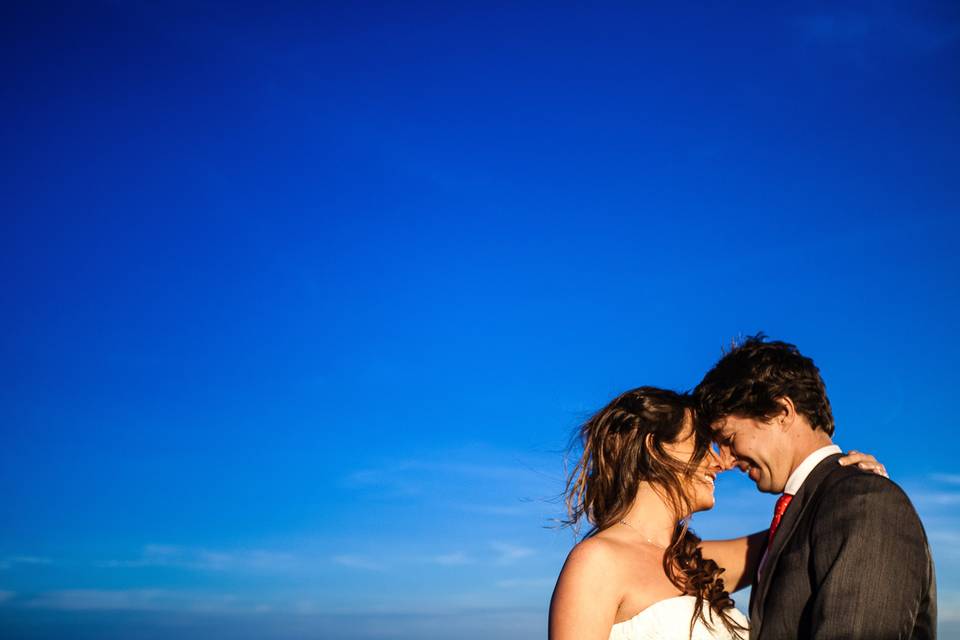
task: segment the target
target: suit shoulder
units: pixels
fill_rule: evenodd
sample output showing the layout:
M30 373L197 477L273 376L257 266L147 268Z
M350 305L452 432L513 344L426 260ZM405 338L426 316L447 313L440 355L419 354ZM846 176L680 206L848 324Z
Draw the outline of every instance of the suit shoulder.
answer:
M855 466L838 466L827 475L821 486L821 508L837 507L843 509L849 509L853 500L876 508L905 509L916 516L916 511L907 495L899 485L888 478L860 469Z
M821 486L831 492L839 490L848 493L858 494L889 493L906 499L906 494L898 484L886 477L859 468L854 465L848 465L844 466L837 464L835 469L831 470Z

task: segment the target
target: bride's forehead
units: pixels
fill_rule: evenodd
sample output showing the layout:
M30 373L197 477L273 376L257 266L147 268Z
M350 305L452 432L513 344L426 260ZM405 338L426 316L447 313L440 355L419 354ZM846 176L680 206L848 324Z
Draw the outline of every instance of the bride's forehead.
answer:
M696 438L697 434L691 412L688 409L685 414L684 421L680 431L675 441L675 444L693 443Z

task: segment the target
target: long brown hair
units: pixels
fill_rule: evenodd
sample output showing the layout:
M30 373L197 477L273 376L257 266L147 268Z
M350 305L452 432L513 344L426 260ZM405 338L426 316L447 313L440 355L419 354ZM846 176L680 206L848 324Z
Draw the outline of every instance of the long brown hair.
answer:
M648 482L677 516L677 526L663 557L663 568L670 581L685 594L696 596L695 610L691 622L691 635L698 617L709 629L713 626L703 610L703 601L707 600L713 618L719 617L727 629L737 635L746 629L733 620L727 610L734 605L719 575L724 571L712 560L703 558L699 548L700 538L689 529L687 519L692 512L691 497L683 490L710 449L710 439L695 426L694 451L689 462L684 463L671 456L664 446L679 440L694 403L689 395L652 387L640 387L621 394L585 422L579 429L579 441L582 451L566 482L565 496L568 518L563 523L577 531L583 519L591 525L585 537L589 537L620 522L632 505L642 480Z

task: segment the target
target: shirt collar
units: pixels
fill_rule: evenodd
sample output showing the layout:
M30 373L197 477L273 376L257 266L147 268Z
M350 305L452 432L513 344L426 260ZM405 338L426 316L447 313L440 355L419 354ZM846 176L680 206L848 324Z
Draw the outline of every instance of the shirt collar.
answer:
M832 444L816 450L807 456L788 478L784 491L784 493L794 495L799 491L803 483L814 468L822 461L826 458L836 453L842 453L841 447Z

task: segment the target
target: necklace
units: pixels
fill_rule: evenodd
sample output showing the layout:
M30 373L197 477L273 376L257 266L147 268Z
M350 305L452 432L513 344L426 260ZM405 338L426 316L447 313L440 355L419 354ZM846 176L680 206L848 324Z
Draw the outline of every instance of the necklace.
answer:
M666 549L667 547L655 542L649 537L644 537L645 542L651 545L661 549ZM624 519L620 519L620 524L624 525L642 535L645 535L637 529L632 525Z

